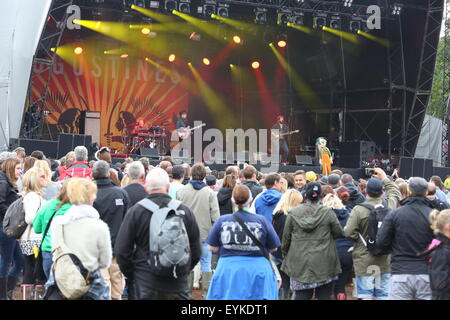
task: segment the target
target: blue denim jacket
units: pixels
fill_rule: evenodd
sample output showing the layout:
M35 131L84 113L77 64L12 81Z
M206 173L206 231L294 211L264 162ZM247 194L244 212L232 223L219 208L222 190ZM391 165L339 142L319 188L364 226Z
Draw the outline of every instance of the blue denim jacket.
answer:
M90 281L91 279L91 285L89 290L83 298L83 299L102 300L110 300L109 293L109 289L104 279L101 274L99 268L95 271L91 272L90 277L91 275ZM52 269L49 278L45 285L45 289L48 290L52 286L56 285L54 277L54 273Z

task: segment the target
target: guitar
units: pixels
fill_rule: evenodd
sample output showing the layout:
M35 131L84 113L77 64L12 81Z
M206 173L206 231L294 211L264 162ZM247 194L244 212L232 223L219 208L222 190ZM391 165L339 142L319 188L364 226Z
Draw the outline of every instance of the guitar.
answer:
M277 139L279 139L281 137L289 135L300 132L300 130L295 130L293 131L287 132L285 133L277 134L273 132L272 133L273 137Z
M183 139L183 140L188 138L190 136L191 132L206 125L205 123L202 124L192 128L186 127L177 129L178 134L179 138Z

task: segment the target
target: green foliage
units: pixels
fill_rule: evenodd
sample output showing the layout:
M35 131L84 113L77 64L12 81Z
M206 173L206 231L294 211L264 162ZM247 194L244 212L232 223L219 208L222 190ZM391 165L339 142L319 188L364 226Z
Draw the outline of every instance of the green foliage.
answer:
M443 90L447 91L449 84L444 85L443 79L444 77L444 48L445 38L441 36L439 43L435 69L434 74L431 96L429 102L427 110L427 114L434 116L441 119L445 118L446 112L446 103L443 103L443 99L448 96L448 92L443 93ZM449 68L450 64L446 66ZM446 58L448 59L450 58L450 56ZM450 48L446 49L449 50ZM449 53L446 54L449 55Z

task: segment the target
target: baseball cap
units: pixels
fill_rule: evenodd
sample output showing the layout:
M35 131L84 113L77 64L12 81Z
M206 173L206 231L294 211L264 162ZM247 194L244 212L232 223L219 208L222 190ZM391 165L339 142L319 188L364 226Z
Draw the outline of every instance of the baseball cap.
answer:
M339 175L334 173L335 174L330 174L328 177L328 184L332 185L336 185L338 184L340 180L340 176Z
M213 175L207 175L205 178L206 183L209 187L210 186L216 185L216 177Z
M374 178L372 178L368 180L367 184L366 189L368 193L382 193L383 189L383 184L381 180Z
M323 176L320 180L319 183L322 185L327 185L328 183L328 178L327 176Z

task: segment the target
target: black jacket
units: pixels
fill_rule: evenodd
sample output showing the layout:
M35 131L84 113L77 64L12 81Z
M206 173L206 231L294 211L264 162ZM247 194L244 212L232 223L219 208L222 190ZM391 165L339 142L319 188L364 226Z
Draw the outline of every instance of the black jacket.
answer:
M122 171L118 168L117 167L115 164L111 163L109 163L110 168L115 169L117 172L119 181L121 181L122 180L124 175L123 175Z
M249 188L252 194L252 198L255 199L256 196L263 191L263 188L255 181L243 180L241 183Z
M150 247L149 242L149 229L152 213L147 210L138 204L135 204L127 213L120 229L115 246L115 251L118 263L123 274L129 279L133 280L136 288L137 297L146 297L149 289L167 292L179 292L188 288L188 275L180 276L177 278L165 278L154 275L150 270L148 263ZM200 233L195 217L191 210L186 205L181 205L180 210L185 210L185 224L189 239L191 252L191 271L200 259L201 254ZM147 198L153 201L160 206L166 206L172 198L166 194L150 194Z
M1 227L3 224L3 220L6 212L8 208L13 202L19 198L18 192L14 187L7 177L5 173L0 171L0 219Z
M391 251L391 270L392 274L428 274L428 263L426 259L418 258L417 254L426 250L433 238L433 232L430 226L429 215L432 209L429 199L422 197L411 197L404 199L401 203L402 207L395 210L389 213L384 220L380 229L378 232L376 242L381 248Z
M432 254L430 266L429 270L430 278L430 284L432 292L433 300L450 300L450 239L443 235L439 233L436 237L441 243L435 250Z
M436 199L429 199L430 203L432 207L433 208L440 211L444 210L449 208L448 204L444 202L443 202L437 197L434 198Z
M277 211L273 216L272 224L280 240L281 239L282 239L287 216L281 211ZM282 251L280 246L277 251L273 252L272 255L273 255L279 259L283 259L283 256Z
M232 200L231 202L233 188L221 188L218 193L217 196L219 205L220 215L229 214L233 213Z
M93 205L93 206L99 213L100 217L108 226L110 230L112 247L114 248L116 238L124 217L129 207L129 198L127 193L122 188L115 186L110 179L99 179L95 181L98 189L97 193L97 197Z
M343 201L343 203L348 209L352 209L357 205L362 203L366 200L365 196L361 193L353 183L348 183L343 186L345 187L349 190L349 194L350 196L349 200Z
M141 200L148 196L148 195L143 185L139 183L133 183L123 187L122 189L126 191L128 195L130 202L128 208L130 208L135 204Z

